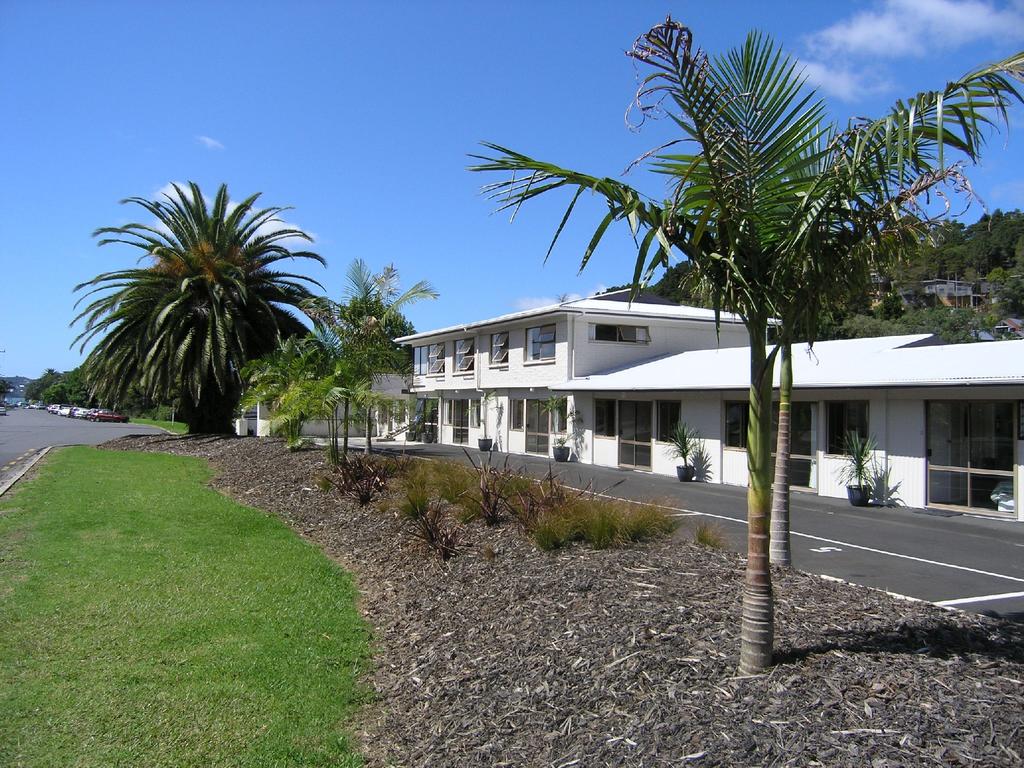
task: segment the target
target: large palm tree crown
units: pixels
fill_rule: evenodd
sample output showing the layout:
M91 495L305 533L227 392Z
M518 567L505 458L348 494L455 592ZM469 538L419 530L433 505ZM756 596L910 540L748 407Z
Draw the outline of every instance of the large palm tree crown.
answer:
M237 204L231 203L226 185L220 185L211 207L197 184L190 182L186 189L177 185L159 201L135 197L121 201L142 207L156 219L152 224L135 223L95 230L100 245L124 243L144 251L135 268L105 273L75 287L86 292L75 307L89 300L73 322L84 321L84 329L75 341L83 347L97 337L101 337L85 362L90 384L99 398L115 402L134 383L154 399L180 398L185 420L193 432L230 432L231 418L240 396L239 370L249 360L270 352L282 339L306 330L292 310L311 297L308 285L320 285L309 277L280 270L279 263L295 257L325 263L322 257L308 250L290 250L287 240L311 241L309 234L284 224L279 217L284 207L255 208L258 192Z

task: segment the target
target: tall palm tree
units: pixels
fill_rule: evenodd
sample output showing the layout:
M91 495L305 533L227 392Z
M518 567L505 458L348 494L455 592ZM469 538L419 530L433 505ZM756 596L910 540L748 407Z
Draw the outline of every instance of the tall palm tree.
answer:
M228 433L241 394L240 369L248 361L272 351L281 339L306 331L290 307L298 307L311 296L308 286L320 284L305 276L280 270L280 261L305 258L325 265L323 258L310 251L289 249L288 239L311 241L309 234L283 224L279 217L285 207L255 208L258 192L235 206L229 199L227 185L221 185L210 207L197 184L190 182L186 190L175 184L172 191L156 202L134 196L121 202L140 206L157 220L150 224L135 223L95 230L100 245L122 242L143 251L140 267L105 273L75 287L86 291L75 307L89 300L73 322L84 321L84 330L75 341L83 348L98 336L102 336L85 362L90 384L99 397L114 402L134 383L155 400L165 399L173 392L180 392L183 415L191 433Z
M747 448L748 477L748 550L741 623L740 671L756 674L771 664L774 632L772 587L769 566L769 518L771 499L771 416L773 365L780 348L767 343L768 328L780 318L785 339L797 324L813 324L818 303L800 314L787 310L801 295L793 287L801 284L829 299L854 260L860 272L870 260L898 251L909 242L923 215L916 200L935 185L961 181L960 166L944 164L943 147L953 147L974 158L983 140L982 129L1004 115L1009 102L1020 97L1009 79L1020 75L1024 54L970 74L941 91L918 94L877 121L857 121L841 131L827 122L824 102L806 87L798 64L762 35L752 32L741 46L714 60L692 47L691 31L670 19L639 37L629 55L652 72L642 82L636 100L643 117L668 114L683 136L648 153L655 171L668 177L670 196L657 202L618 180L587 175L544 162L493 144L472 170L509 174L508 178L485 187L507 209L516 209L528 200L560 188L575 190L548 249L549 255L582 193L588 190L604 198L608 207L581 258L583 270L611 223L626 220L638 246L631 283L634 295L659 267L668 266L676 250L692 262L695 278L716 309L738 313L746 324L750 348L750 379ZM685 141L694 147L691 153L668 153L666 149Z

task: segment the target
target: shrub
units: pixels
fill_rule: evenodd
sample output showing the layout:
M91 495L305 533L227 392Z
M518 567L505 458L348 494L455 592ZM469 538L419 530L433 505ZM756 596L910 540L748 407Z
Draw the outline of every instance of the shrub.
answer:
M579 498L564 506L548 510L541 514L531 532L535 542L541 549L548 550L566 546L575 542L585 542L598 549L651 539L670 534L677 526L677 520L662 510L651 505L639 505L624 501L604 499L593 496L587 498Z
M460 502L467 520L482 518L487 525L495 525L503 521L511 507L510 497L520 489L529 487L532 483L526 478L509 468L507 456L503 466L499 468L492 465L489 458L478 465L467 450L466 454L472 465L475 476L475 490L466 494Z
M446 514L441 503L430 498L429 491L425 485L413 486L406 491L405 497L399 505L400 514L410 525L412 534L443 560L448 560L457 553L459 536L459 530Z
M452 505L459 505L471 492L475 484L475 475L471 470L457 463L448 461L432 462L432 481L437 494L440 498Z
M694 532L694 541L699 545L715 549L726 549L726 541L721 529L716 525L711 523L701 522L696 524Z
M365 506L386 490L389 481L392 477L408 471L408 459L388 456L369 456L361 454L354 454L342 458L340 462L331 468L332 474L318 478L317 483L322 490L335 489L342 495L356 500L361 506Z

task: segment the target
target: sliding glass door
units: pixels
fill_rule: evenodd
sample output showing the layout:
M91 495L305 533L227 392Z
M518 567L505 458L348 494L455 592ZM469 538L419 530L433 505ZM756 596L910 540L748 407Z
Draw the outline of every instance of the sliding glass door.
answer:
M647 469L651 469L652 443L652 402L636 401L618 401L619 450L619 465L625 467Z
M927 403L928 504L948 505L993 511L1012 512L1014 451L1015 405L1012 401L937 401Z
M544 401L538 400L525 400L526 418L525 422L526 430L526 452L531 453L549 455L549 414L544 408Z

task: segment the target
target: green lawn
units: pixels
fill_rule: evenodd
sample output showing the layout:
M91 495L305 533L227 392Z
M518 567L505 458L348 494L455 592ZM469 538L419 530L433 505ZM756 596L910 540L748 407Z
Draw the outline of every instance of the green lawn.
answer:
M162 428L177 434L183 434L187 433L188 429L187 425L182 422L174 422L135 417L131 417L129 422L133 423L158 427Z
M356 678L368 659L368 630L356 612L352 579L273 517L230 501L204 486L211 473L199 460L165 455L106 452L80 447L55 452L36 480L0 503L0 766L147 766L350 766L361 764L346 736L347 719L368 695Z

